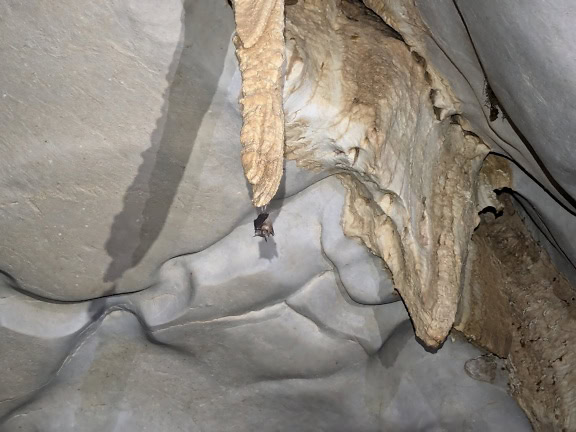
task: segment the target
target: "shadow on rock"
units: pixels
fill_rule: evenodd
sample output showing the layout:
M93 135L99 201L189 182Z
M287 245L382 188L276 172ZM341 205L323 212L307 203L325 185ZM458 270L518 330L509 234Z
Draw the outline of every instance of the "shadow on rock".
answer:
M104 276L104 282L115 282L129 269L138 265L154 243L162 230L188 163L204 116L210 106L217 89L219 79L224 67L225 51L213 56L214 47L228 46L232 32L219 29L210 32L210 42L205 45L207 27L202 11L208 1L187 0L184 5L183 23L179 46L175 53L167 78L171 83L164 97L163 113L151 138L151 146L142 153L142 161L135 179L126 192L122 211L116 215L106 245L106 250L112 260Z

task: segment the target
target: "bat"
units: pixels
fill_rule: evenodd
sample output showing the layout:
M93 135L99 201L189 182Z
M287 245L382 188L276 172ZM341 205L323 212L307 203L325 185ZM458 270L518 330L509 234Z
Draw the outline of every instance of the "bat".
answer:
M258 236L264 238L266 242L269 236L274 236L274 230L271 222L269 219L269 213L260 213L254 221L254 225L255 235L253 236Z

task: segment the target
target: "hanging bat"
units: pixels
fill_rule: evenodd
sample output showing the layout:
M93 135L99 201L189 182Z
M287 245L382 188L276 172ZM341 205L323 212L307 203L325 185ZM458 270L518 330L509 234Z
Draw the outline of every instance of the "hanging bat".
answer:
M269 219L269 213L260 213L254 221L254 225L255 235L253 236L258 236L264 238L266 242L269 236L274 236L274 230L271 222Z

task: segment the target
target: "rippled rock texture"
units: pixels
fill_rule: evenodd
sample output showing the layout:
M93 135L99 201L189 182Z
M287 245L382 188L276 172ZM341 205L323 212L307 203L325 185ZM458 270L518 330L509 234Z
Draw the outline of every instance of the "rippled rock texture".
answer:
M252 217L246 218L229 235L203 251L170 259L160 268L155 284L140 292L66 304L32 298L10 286L11 280L4 280L0 302L2 358L1 431L33 430L52 431L135 431L139 430L194 431L283 431L472 430L531 430L526 419L502 386L475 381L465 373L464 363L479 352L462 340L448 341L438 354L426 353L416 341L406 310L395 294L383 265L363 245L344 236L339 223L346 193L335 178L328 178L283 201L274 221L278 234L272 242L252 241Z

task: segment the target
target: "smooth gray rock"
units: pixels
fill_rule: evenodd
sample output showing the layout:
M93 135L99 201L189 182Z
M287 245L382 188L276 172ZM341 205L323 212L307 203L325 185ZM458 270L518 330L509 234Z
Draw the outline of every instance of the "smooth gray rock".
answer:
M576 38L574 19L576 4L568 0L543 1L537 0L516 0L504 2L489 0L480 2L469 0L456 0L467 26L472 43L495 93L524 143L526 152L536 153L545 174L556 182L556 190L574 205L576 194L576 145L574 141L576 134L576 58L570 54Z
M464 371L464 363L479 352L463 341L449 342L436 354L426 353L416 340L402 302L368 305L355 302L338 276L343 270L326 257L324 232L328 234L342 261L349 250L354 262L360 261L359 244L343 236L339 223L345 192L334 177L322 180L283 202L273 216L277 235L269 242L253 238L252 216L248 216L230 234L202 252L173 258L161 267L156 284L141 292L70 304L46 304L32 299L5 284L0 336L19 348L4 360L15 360L8 366L13 376L36 375L34 383L3 381L0 430L5 431L221 431L412 431L423 430L464 431L526 431L531 430L521 410L503 388L471 380ZM370 272L350 279L357 285L372 281ZM50 350L20 348L40 343ZM22 320L20 312L38 319ZM376 267L382 281L387 272Z
M0 217L4 228L0 259L3 269L15 277L26 290L48 298L60 300L79 300L145 288L159 265L175 255L202 250L229 232L250 208L249 195L240 165L238 136L241 122L237 104L240 82L231 37L234 27L231 11L225 1L143 2L108 0L101 2L54 2L24 3L2 2L1 61L6 66L0 79L2 94L0 116L3 156L0 162L2 207Z

